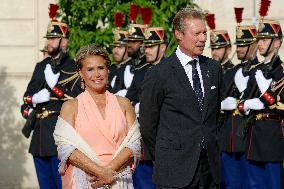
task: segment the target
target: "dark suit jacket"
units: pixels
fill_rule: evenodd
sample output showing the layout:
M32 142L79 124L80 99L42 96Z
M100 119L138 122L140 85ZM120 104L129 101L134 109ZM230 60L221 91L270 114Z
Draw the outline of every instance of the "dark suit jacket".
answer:
M214 179L218 184L219 180L219 150L217 140L217 121L220 110L220 89L222 77L222 71L219 63L204 56L199 56L200 66L202 74L205 98L204 98L203 113L199 109L197 99L185 71L175 53L174 53L159 64L149 69L145 77L142 90L140 109L140 118L141 132L143 140L149 149L151 156L155 160L154 177L155 184L172 187L183 187L189 185L194 175L200 155L201 148L200 144L203 135L208 142L207 149L209 158L209 162Z

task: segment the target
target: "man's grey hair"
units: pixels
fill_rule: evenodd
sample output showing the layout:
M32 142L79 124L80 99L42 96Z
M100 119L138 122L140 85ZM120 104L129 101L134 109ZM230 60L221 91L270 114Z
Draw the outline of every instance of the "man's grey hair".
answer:
M195 9L191 8L184 8L179 11L178 11L173 20L173 32L177 31L175 30L183 32L185 29L185 20L188 19L200 19L205 21L205 17L203 12L200 10Z

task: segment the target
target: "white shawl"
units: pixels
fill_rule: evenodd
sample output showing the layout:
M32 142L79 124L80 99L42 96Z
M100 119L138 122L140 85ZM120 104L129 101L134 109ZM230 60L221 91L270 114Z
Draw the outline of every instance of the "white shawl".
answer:
M76 131L71 125L61 118L59 117L53 134L55 142L57 146L58 156L60 160L59 169L60 174L64 174L67 168L66 162L73 151L77 149L87 156L89 158L98 164L100 164L100 162L96 155L88 144L84 140ZM122 149L127 148L131 149L133 153L134 157L134 166L139 162L141 154L141 145L140 141L141 137L138 120L136 119L134 123L131 127L122 143L119 147L114 156L114 159ZM124 188L126 189L133 188L132 173L129 166L127 168L120 172L115 176L117 182L110 188L115 189L119 189ZM75 179L76 185L76 189L87 189L91 188L88 180L88 176L85 172L78 168L74 167Z

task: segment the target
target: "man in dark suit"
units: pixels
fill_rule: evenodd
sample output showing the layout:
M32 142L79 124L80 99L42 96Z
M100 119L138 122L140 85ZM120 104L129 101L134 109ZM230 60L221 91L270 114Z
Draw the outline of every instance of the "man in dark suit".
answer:
M179 45L174 53L157 65L149 69L146 74L142 88L141 102L140 107L140 118L141 132L144 143L148 147L150 155L154 161L154 174L153 178L158 188L214 188L218 187L219 179L219 151L217 139L217 124L218 114L220 110L220 89L222 77L222 71L219 63L202 55L207 37L207 32L203 13L197 10L186 8L178 12L173 21L173 27L174 33Z

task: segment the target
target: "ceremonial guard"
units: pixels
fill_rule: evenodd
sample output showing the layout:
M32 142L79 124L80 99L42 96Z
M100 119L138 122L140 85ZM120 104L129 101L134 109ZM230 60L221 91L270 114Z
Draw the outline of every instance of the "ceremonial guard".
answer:
M77 96L81 91L80 84L80 80L76 71L75 62L70 58L66 52L68 41L68 30L67 25L54 19L58 6L51 4L49 13L51 20L46 33L47 43L47 51L50 56L37 64L36 65L31 79L24 94L24 103L21 108L22 115L30 121L35 120L30 124L33 129L33 133L30 146L29 151L33 156L36 171L39 183L39 187L42 189L61 189L61 178L58 172L58 165L59 161L57 157L57 149L53 137L53 133L61 107L64 101Z
M146 61L147 63L140 67L135 69L133 81L129 89L126 97L130 97L129 98L133 103L135 105L136 113L138 113L139 108L138 108L140 100L141 88L144 77L145 74L150 67L159 63L164 56L165 51L167 46L167 36L166 36L164 28L160 27L150 27L145 30L144 35L144 39L143 44Z
M113 30L114 36L114 40L112 44L110 45L112 48L112 55L115 62L115 63L111 65L109 77L109 83L108 90L112 93L116 94L119 91L126 88L124 80L124 72L126 64L128 64L131 59L132 58L128 57L127 47L128 41L127 43L128 32L126 31L121 30L120 28L123 24L123 23L119 21L123 20L123 16L124 17L123 13L119 12L118 11L115 15L115 24L117 28ZM121 17L120 19L118 18Z
M229 56L231 52L232 51L230 38L228 32L225 30L215 30L215 15L213 14L207 14L206 19L208 25L211 31L210 32L210 45L212 58L217 61L220 62L221 65L223 70L223 74L227 72L226 71L232 68L233 68L234 65L233 64L229 58Z
M165 29L162 27L150 27L144 32L145 39L143 43L145 54L146 59L147 63L150 63L153 67L153 65L157 65L165 56L165 52L167 48L168 41Z
M146 25L134 24L130 24L129 34L128 41L128 52L129 56L133 59L129 62L132 64L127 65L125 69L125 74L123 75L127 78L129 83L130 81L130 85L128 90L126 96L131 102L137 103L138 101L138 96L139 88L136 87L136 84L134 84L135 80L133 80L138 78L134 76L138 74L139 76L142 71L143 75L151 65L150 64L146 62L146 60L143 48L144 32L142 32L146 30Z
M220 133L221 147L221 181L221 188L228 189L226 188L235 189L245 189L246 175L245 165L247 160L245 158L244 154L246 146L247 136L243 128L246 118L237 111L237 103L243 94L243 92L246 88L249 77L249 72L252 66L258 63L256 55L257 50L256 29L255 25L241 25L243 8L235 8L236 19L238 24L236 28L236 35L237 57L241 62L225 73L223 83L224 87L223 100L221 103L221 114L220 125L221 129Z
M264 61L253 69L248 82L248 86L244 93L243 101L238 106L239 110L249 115L248 122L248 139L246 151L246 157L249 161L246 168L248 180L248 188L254 189L281 188L281 181L283 172L284 146L284 127L283 121L284 95L283 88L284 84L283 80L284 72L284 65L279 56L278 51L281 46L283 37L281 27L278 21L272 20L267 20L263 19L267 12L270 1L263 0L261 1L260 14L261 18L257 34L258 42L258 48L260 55L264 57Z
M159 63L164 57L168 42L166 34L165 29L161 27L148 27L144 33L145 38L143 44L145 52L146 61L150 64L151 67ZM156 188L152 180L153 172L153 162L146 146L143 143L142 150L142 158L137 167L135 171L133 176L135 189L152 189ZM128 92L136 91L136 99L134 100L135 104L135 111L138 116L139 112L140 98L141 90L145 74L147 71L147 69L141 69L135 73L134 77L133 82Z
M133 81L134 73L135 75L136 70L145 69L147 69L143 67L149 67L149 64L146 63L146 61L142 45L143 43L144 38L144 34L143 34L146 28L147 28L146 23L149 23L151 18L151 14L149 14L150 16L150 20L149 17L144 18L146 13L140 15L145 19L142 21L146 24L139 24L135 23L135 21L138 15L140 9L141 9L141 13L145 8L140 8L140 7L133 4L131 4L130 7L130 23L128 31L127 44L127 50L128 56L132 59L126 63L123 69L123 79L125 87L126 88L121 90L116 93L118 95L127 97L130 101L132 101L136 98L136 94L130 93L128 95L128 90L130 87Z

